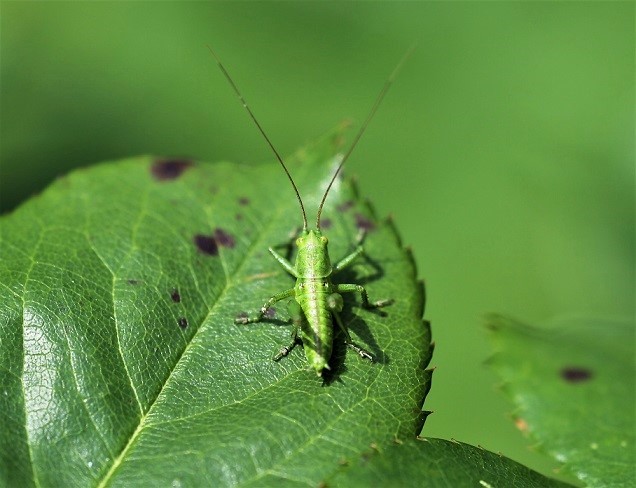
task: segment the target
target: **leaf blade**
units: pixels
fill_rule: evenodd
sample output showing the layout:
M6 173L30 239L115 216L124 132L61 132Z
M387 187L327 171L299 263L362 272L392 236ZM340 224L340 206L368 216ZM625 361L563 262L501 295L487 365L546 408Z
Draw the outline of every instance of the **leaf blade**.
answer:
M546 477L512 460L477 447L455 441L430 438L416 438L385 445L371 445L362 456L340 467L327 481L327 485L336 487L359 486L388 486L442 488L483 487L488 488L503 486L533 488L566 487L570 485Z
M630 486L636 471L635 431L636 416L632 407L635 401L634 344L634 324L621 321L580 319L574 320L558 320L549 328L537 328L506 317L493 315L487 321L497 351L489 362L505 382L504 389L518 407L515 415L517 426L538 442L538 448L563 463L563 470L594 486L610 484L614 486Z
M13 374L25 384L25 417L19 419L19 395L9 404L10 419L27 433L15 437L29 451L20 457L20 483L50 485L79 484L112 486L177 479L225 485L257 483L272 473L302 482L317 480L341 450L356 452L370 439L417 433L423 421L422 406L430 375L423 370L430 359L430 329L422 323L423 298L409 254L403 250L392 226L375 221L350 182L339 182L334 188L324 214L334 260L348 251L360 218L376 227L366 242L370 261L357 264L343 279L363 282L373 297L393 296L399 300L386 311L386 317L358 309L355 299L347 301L343 316L354 336L377 355L379 362L372 365L347 352L339 339L333 361L339 373L325 386L307 371L301 349L279 363L271 362L272 352L287 341L288 330L272 323L240 328L232 323L239 311L258 308L267 297L292 283L265 251L267 246L282 241L299 220L295 200L279 187L285 182L275 166L251 168L227 163L207 164L139 158L72 173L0 222L0 281L9 284L2 289L2 366L13 360L4 346L11 334L23 341L25 371ZM308 203L316 204L335 161L337 133L302 151L290 161ZM39 388L48 374L52 378L46 403ZM379 416L381 420L369 430L364 422ZM3 456L3 473L10 464ZM31 317L24 327L20 317Z

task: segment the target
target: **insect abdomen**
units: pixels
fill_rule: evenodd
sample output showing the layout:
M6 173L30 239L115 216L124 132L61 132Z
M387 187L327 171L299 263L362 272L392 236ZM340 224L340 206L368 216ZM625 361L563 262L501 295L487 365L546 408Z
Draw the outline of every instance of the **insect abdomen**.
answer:
M301 327L301 338L306 356L309 363L316 371L319 376L325 368L329 369L328 362L332 353L333 333L333 320L331 312L328 306L328 296L333 293L331 283L320 280L306 280L297 285L296 300L302 308L305 318Z

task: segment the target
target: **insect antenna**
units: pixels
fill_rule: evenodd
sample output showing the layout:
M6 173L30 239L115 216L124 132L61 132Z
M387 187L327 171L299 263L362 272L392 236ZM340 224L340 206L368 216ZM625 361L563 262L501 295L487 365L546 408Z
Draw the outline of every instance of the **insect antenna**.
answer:
M382 88L364 122L354 139L352 143L342 159L327 188L323 196L317 212L316 223L317 229L320 230L320 224L321 214L328 194L333 184L345 163L353 151L365 131L370 122L373 118L378 108L403 65L413 52L416 47L414 43L408 50L394 69Z
M233 80L219 58L208 44L207 47L212 55L215 59L219 67L231 86L251 118L273 152L278 160L292 185L301 209L303 220L303 230L307 230L307 221L305 209L298 189L282 158L258 121L253 113Z

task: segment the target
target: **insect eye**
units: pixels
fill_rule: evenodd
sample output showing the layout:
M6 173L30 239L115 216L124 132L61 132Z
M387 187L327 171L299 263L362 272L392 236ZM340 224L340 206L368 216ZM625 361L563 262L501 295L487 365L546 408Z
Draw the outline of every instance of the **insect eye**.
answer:
M297 246L300 246L302 242L302 239L301 238L297 238L296 241L295 240Z
M328 238L325 236L321 236L321 241L326 244L328 243Z

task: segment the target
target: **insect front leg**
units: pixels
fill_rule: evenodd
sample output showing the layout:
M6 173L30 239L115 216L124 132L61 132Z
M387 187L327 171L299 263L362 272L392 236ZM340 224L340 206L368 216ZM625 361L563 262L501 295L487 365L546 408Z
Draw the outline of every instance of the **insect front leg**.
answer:
M337 272L347 267L357 258L364 253L363 242L366 236L367 232L363 228L358 234L356 241L356 248L353 252L346 256L337 263L334 267L334 272Z
M298 275L293 265L284 257L277 252L270 246L269 251L273 256L289 274L298 279Z
M363 358L373 361L373 356L367 351L353 342L349 333L343 323L339 314L343 307L343 300L341 294L335 293L329 296L327 300L327 305L330 310L335 321L345 336L345 344L356 352Z
M235 318L235 324L245 324L258 322L262 321L265 314L269 308L279 301L294 296L295 292L294 287L281 293L274 295L264 304L256 315L252 317L246 316L245 317L241 316Z
M289 260L292 254L295 240L299 233L302 228L300 227L296 227L288 234L287 239L284 243L279 244L275 245L270 248L270 252L272 252L271 249L285 249L285 256L284 254L285 259Z
M337 272L347 267L357 258L364 253L364 248L359 244L356 249L351 253L339 261L334 267L334 272Z

